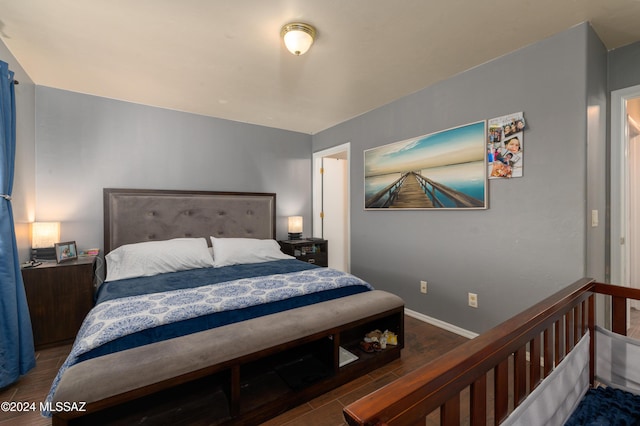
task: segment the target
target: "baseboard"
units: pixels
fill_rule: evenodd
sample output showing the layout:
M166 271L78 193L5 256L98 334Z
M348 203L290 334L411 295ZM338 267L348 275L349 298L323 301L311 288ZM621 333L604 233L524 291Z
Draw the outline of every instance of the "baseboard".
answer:
M478 336L479 334L461 328L437 319L428 316L409 309L405 307L405 314L409 316L440 328L467 338L472 339ZM530 360L530 353L528 350L526 353L526 359L528 363ZM545 357L541 356L540 366L544 366L544 358Z
M461 328L437 319L428 316L412 310L405 308L405 314L413 318L417 319L435 326L467 338L472 339L478 336L478 334Z

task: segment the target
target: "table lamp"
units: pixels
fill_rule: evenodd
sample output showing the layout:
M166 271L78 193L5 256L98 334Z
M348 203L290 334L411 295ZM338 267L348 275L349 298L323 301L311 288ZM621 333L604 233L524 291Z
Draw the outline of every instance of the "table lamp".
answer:
M303 216L290 216L288 219L288 236L289 240L296 240L302 238L303 224Z
M35 260L55 260L55 249L54 245L60 241L60 222L33 222L31 228L31 237L32 259Z

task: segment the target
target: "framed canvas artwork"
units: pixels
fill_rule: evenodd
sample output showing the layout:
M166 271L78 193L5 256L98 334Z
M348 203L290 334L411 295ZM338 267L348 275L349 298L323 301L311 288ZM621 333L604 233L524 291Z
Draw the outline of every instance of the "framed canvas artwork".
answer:
M365 187L365 210L402 209L422 209L426 210L459 209L487 209L487 203L486 126L484 120L439 132L397 142L364 151Z

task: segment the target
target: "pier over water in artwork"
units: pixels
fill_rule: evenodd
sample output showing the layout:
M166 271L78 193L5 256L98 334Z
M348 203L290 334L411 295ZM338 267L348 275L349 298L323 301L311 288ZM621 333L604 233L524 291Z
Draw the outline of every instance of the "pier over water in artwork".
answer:
M481 208L485 206L483 201L457 190L427 178L419 173L413 171L404 173L395 181L366 200L365 208L445 208L452 205L458 208Z

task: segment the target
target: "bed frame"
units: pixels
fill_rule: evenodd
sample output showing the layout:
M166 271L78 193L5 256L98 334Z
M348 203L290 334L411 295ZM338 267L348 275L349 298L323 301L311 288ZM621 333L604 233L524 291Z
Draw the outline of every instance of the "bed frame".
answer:
M164 190L124 189L111 189L107 188L103 190L104 220L104 253L108 254L112 250L125 244L185 237L205 237L209 242L209 237L240 237L266 239L276 239L276 193L221 192Z
M279 414L397 359L404 344L404 303L399 297L383 291L375 290L273 314L92 359L73 365L64 373L53 399L54 403L86 402L82 411L60 411L53 414L52 425L117 423L136 424L144 419L144 424L191 424L203 421L207 424L256 424ZM120 189L104 189L105 254L124 244L181 237L230 237L275 238L276 195L272 193L254 193ZM388 329L398 334L398 345L376 353L359 352L358 345L365 333L377 328ZM324 369L321 378L306 386L296 387L284 382L276 372L291 367ZM340 367L340 346L358 354L360 359Z
M456 425L461 424L481 425L502 423L554 369L574 347L583 335L590 333L593 337L596 320L595 298L597 294L605 295L605 302L610 306L611 317L603 321L615 333L626 335L627 313L627 299L640 300L640 290L597 282L591 279L583 278L499 325L377 391L345 407L344 415L348 425L404 425L425 424L425 417L430 421L426 424ZM594 383L594 338L590 342L589 379L592 387Z

